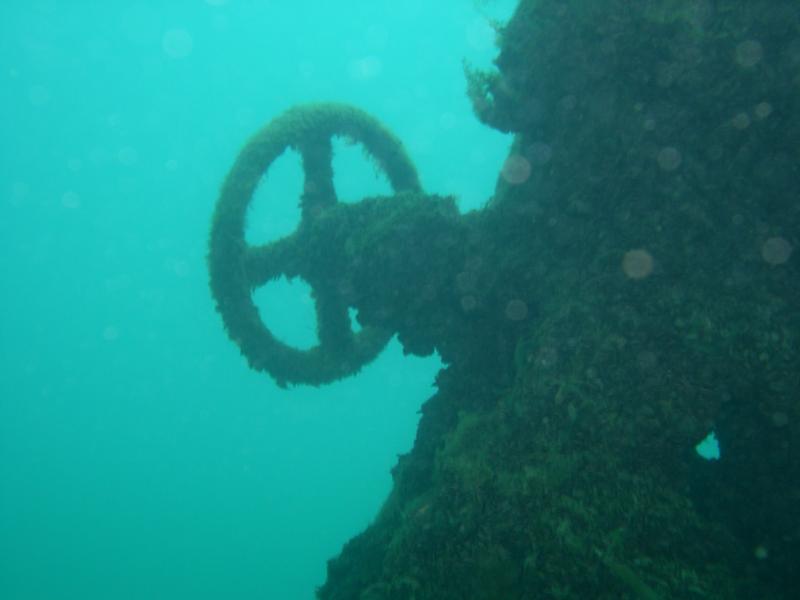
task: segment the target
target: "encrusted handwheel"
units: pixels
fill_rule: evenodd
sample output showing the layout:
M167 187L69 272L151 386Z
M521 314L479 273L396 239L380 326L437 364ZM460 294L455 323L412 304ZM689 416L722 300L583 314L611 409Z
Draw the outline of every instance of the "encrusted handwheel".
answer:
M390 332L367 326L356 333L351 330L347 304L330 276L323 279L314 274L314 255L310 257L303 232L313 229L316 221L337 203L333 180L331 139L336 135L359 141L385 173L395 193L420 190L417 174L401 143L377 121L359 109L342 104L315 104L292 108L268 124L245 145L224 182L213 219L208 260L211 290L229 335L239 346L252 368L268 372L278 384L297 383L317 385L335 380L356 372L379 353L391 336ZM244 241L247 210L259 182L272 163L290 146L301 154L305 180L301 204L301 222L297 230L286 238L260 246L250 246ZM276 339L264 324L252 299L252 290L282 275L303 277L312 287L316 308L319 345L307 350L293 348Z

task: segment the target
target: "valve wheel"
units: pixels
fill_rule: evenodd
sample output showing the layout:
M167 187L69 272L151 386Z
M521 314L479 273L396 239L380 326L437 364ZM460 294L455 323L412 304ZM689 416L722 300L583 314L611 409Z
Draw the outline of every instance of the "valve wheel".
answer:
M211 291L229 336L239 347L253 369L269 373L280 386L297 383L319 385L353 374L377 355L391 337L391 332L366 325L358 332L352 332L346 301L331 280L314 277L301 233L311 229L324 212L338 203L333 183L332 140L336 135L359 141L386 175L394 192L421 191L417 174L400 141L376 120L361 110L347 105L327 103L294 107L266 125L242 149L225 180L215 209L210 236L208 261ZM301 203L301 223L295 232L277 241L257 246L246 244L245 233L247 210L259 183L271 165L288 147L300 152L305 179ZM307 350L296 349L278 340L265 325L252 298L253 290L283 275L303 277L311 286L315 304L319 344Z

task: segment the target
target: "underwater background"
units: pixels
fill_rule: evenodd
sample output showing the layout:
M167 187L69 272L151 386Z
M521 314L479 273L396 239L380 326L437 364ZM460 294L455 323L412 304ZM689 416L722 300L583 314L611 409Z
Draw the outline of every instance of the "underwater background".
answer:
M427 192L456 195L462 212L482 206L491 195L511 139L477 122L467 98L462 60L486 67L496 52L491 19L509 16L513 1L478 3L465 0L378 2L198 0L105 3L83 0L72 2L5 2L0 5L0 153L0 274L0 597L11 600L78 598L309 598L325 578L325 562L373 519L390 489L390 469L413 442L419 406L430 394L439 359L404 357L396 341L357 376L322 388L279 389L266 375L252 372L225 334L209 293L206 260L208 229L218 190L241 145L265 123L296 103L331 100L354 104L378 118L404 142ZM273 167L257 196L247 236L254 243L280 238L296 228L302 176L297 156L287 152ZM258 291L256 298L267 325L286 341L303 348L314 344L313 305L303 282L279 283ZM339 196L353 201L390 190L358 149L339 143L334 165Z

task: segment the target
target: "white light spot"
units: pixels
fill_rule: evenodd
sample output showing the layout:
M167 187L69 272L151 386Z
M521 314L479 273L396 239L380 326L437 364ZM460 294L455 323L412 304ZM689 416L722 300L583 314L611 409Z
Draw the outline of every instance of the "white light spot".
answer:
M348 72L351 78L357 80L367 80L375 78L381 73L383 66L381 60L375 56L367 56L351 61L348 66Z
M751 121L749 116L744 112L739 112L731 121L733 127L737 129L742 130L746 129L750 125Z
M760 119L764 119L768 117L772 112L772 105L768 102L765 101L760 103L755 106L754 111L756 118Z
M41 85L33 85L28 92L28 97L31 104L37 107L41 107L48 103L50 99L50 93L48 89Z
M641 249L634 249L625 253L622 260L622 269L626 276L632 279L642 279L648 276L652 273L654 266L654 261L652 256L647 250Z
M759 63L763 57L763 46L756 40L747 40L737 45L735 55L735 60L741 67L748 68L752 67Z
M171 59L180 59L188 57L191 53L193 49L193 39L189 32L181 28L175 28L167 31L163 34L162 41L162 49Z
M526 318L528 314L528 307L526 303L520 299L513 299L507 303L505 310L505 316L512 321L520 321Z
M762 246L761 251L762 258L768 263L774 266L782 264L787 262L791 256L793 249L792 245L785 238L778 236L769 238Z
M135 148L128 146L119 149L117 154L117 158L120 163L124 166L131 166L135 165L138 161L138 153Z
M62 195L61 199L61 203L65 208L70 209L76 209L80 207L80 198L78 194L72 191L67 191Z
M529 161L524 157L517 154L509 156L505 161L501 170L501 175L504 180L510 184L517 185L527 181L531 173L531 166Z
M661 169L668 171L672 171L678 168L683 160L680 152L676 147L668 146L660 150L657 156L657 161Z

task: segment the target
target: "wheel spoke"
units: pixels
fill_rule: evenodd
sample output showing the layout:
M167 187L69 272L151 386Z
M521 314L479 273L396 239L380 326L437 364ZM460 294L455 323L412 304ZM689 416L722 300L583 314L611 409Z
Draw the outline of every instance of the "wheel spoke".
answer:
M342 352L347 351L352 344L353 335L350 324L348 309L336 292L331 288L326 287L321 289L318 285L313 292L316 310L320 346Z
M255 289L282 275L293 277L300 274L302 254L297 251L296 235L292 236L266 244L257 246L248 246L245 251L244 258L244 267L246 279L250 289Z
M303 168L305 176L304 187L301 201L302 219L313 218L322 210L337 203L337 198L333 182L332 151L332 145L330 136L326 134L308 135L298 147L302 157Z

